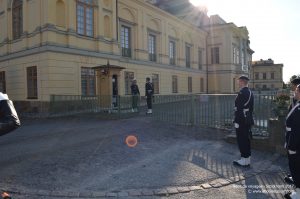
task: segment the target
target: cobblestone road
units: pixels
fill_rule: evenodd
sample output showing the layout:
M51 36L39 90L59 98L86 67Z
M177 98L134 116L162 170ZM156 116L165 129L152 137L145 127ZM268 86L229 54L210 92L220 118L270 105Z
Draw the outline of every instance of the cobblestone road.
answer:
M95 117L89 118L72 117L68 118L25 121L23 126L14 132L0 138L0 188L10 193L15 198L46 198L103 198L110 197L133 198L269 198L281 198L285 191L292 189L282 181L282 177L287 169L287 159L276 154L253 151L251 168L237 168L232 165L232 160L239 157L237 147L222 140L226 132L209 129L203 129L173 125L161 122L155 122L146 117L118 120L101 120ZM135 135L138 140L138 144L132 148L125 145L125 140L128 135Z

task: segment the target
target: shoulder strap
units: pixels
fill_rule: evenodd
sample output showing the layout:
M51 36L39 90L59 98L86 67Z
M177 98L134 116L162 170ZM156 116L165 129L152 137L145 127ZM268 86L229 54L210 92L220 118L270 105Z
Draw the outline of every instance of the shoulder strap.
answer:
M243 105L246 106L247 106L250 101L252 94L251 90L249 89L248 88L249 92L250 92L248 101Z
M300 106L300 103L297 103L290 111L287 116L286 119L290 117L289 116L293 113L296 108Z

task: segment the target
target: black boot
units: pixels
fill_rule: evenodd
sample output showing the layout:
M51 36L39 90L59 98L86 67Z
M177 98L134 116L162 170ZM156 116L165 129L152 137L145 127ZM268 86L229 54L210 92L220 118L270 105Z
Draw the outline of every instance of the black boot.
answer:
M294 183L293 179L292 179L291 175L288 175L284 177L284 181L289 184L293 185Z

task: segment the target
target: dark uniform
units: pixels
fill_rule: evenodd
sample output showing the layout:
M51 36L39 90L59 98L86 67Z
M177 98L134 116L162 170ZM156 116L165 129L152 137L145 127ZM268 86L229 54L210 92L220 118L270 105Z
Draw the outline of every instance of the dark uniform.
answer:
M291 85L295 86L295 88L291 90L297 89L296 88L299 83L300 85L300 79L298 78L296 78L291 81ZM290 174L288 174L288 175L284 177L284 179L287 183L292 184L294 184L294 182ZM297 100L294 98L293 98L289 107L288 111L289 113L296 104L297 104ZM288 153L288 158L289 160L290 156Z
M235 116L234 120L236 131L237 141L238 145L241 155L241 157L246 158L250 157L251 155L250 137L251 135L251 127L254 123L252 115L253 111L254 99L254 97L251 91L248 87L245 87L240 90L235 100Z
M147 81L145 85L145 95L147 98L147 107L149 111L150 109L152 113L152 100L154 91L153 88L153 84L149 81Z
M12 131L18 127L20 126L20 121L13 105L12 101L8 99L4 99L0 101L0 136L4 135Z
M288 151L289 168L290 168L291 175L295 185L296 185L296 188L300 188L300 121L300 103L299 100L289 112L286 119L286 134L285 139L286 137L285 147Z
M140 93L138 86L138 85L133 83L131 86L132 102L132 109L134 109L134 111L137 111L138 106L138 102Z

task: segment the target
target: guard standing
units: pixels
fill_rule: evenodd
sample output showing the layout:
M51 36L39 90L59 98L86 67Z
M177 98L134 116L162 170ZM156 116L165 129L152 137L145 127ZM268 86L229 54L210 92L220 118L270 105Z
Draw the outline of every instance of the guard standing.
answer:
M242 159L233 161L234 164L240 166L250 166L251 148L250 138L252 133L251 132L251 127L254 123L252 113L253 113L254 99L253 93L251 91L248 87L249 78L245 76L240 76L238 80L240 90L235 100L235 111L234 126L236 130L236 134L238 146L241 154L241 158Z
M296 100L295 106L290 110L286 118L286 136L285 148L287 149L288 155L289 168L291 173L292 178L296 188L291 194L286 194L285 197L288 198L295 199L299 199L300 197L300 121L300 84L296 87L294 99Z
M131 87L132 101L132 112L138 112L138 102L140 94L140 93L137 83L136 79L133 79Z
M12 101L8 98L7 94L2 94L4 93L0 92L0 136L4 135L14 130L18 127L20 126L20 121L13 105Z
M146 78L145 91L145 95L147 99L147 107L148 109L147 114L152 114L152 100L154 91L153 88L153 84L150 82L150 78L148 77Z
M300 79L298 78L296 78L292 80L291 83L291 90L294 92L296 89L297 85L299 85L300 83ZM284 179L287 183L292 184L294 184L294 182L291 175L289 173L288 175L284 177ZM290 112L291 109L296 105L297 101L294 96L289 107L288 111ZM289 159L289 154L288 157Z

